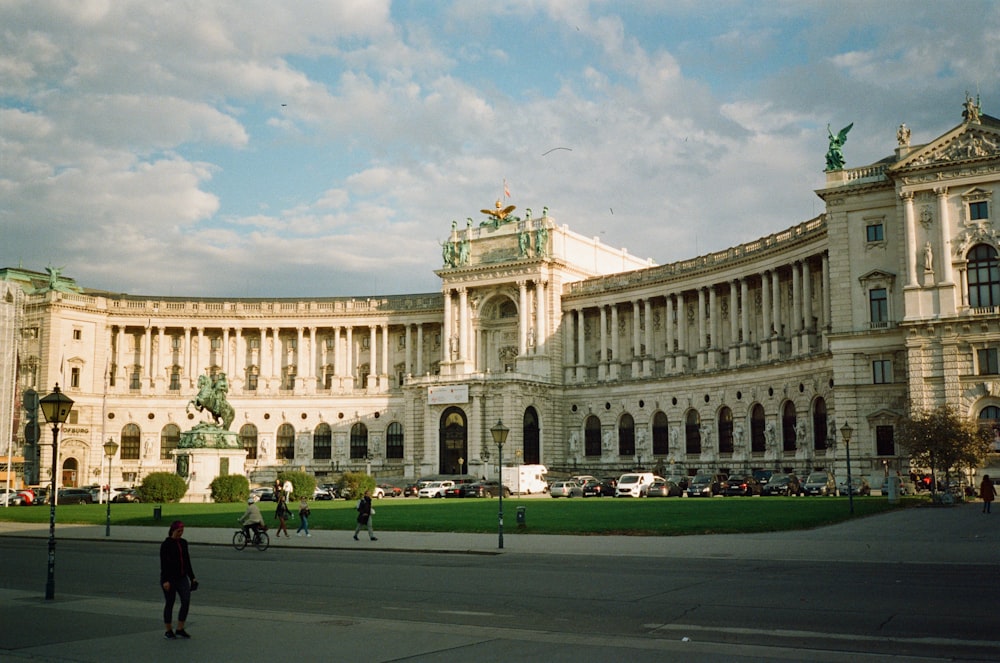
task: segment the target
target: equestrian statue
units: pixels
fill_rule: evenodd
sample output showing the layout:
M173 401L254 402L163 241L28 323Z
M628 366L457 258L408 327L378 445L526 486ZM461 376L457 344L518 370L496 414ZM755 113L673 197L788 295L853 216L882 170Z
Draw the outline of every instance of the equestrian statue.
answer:
M186 412L193 404L200 412L206 410L212 415L214 423L218 426L221 419L223 429L228 430L234 419L235 413L232 405L228 403L226 396L229 388L228 381L225 373L218 373L214 378L204 375L199 376L197 383L198 387L198 392L194 399L187 403Z

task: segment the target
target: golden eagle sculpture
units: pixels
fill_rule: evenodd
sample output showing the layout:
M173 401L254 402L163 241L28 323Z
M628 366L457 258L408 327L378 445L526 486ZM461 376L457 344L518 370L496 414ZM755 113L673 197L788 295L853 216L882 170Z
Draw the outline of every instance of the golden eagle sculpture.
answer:
M501 222L517 208L513 205L509 205L505 208L501 208L502 202L498 199L495 204L495 210L486 209L482 209L481 212L494 218L496 222Z

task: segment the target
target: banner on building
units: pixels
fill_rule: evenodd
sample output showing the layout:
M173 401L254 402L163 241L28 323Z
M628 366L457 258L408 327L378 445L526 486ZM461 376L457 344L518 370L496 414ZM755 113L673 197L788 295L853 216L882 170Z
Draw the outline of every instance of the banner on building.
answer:
M428 387L428 405L434 405L469 403L469 392L468 385L453 385L447 386Z

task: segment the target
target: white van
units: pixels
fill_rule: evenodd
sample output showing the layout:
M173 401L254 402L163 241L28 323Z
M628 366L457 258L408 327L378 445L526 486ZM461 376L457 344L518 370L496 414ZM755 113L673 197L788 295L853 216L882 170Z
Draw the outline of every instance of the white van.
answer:
M543 465L533 464L531 465L522 465L502 468L502 484L515 494L531 494L548 492L548 482L544 479L548 469Z
M621 475L618 481L615 493L615 497L645 497L650 484L654 481L655 475L650 472L640 472L638 473L629 473Z

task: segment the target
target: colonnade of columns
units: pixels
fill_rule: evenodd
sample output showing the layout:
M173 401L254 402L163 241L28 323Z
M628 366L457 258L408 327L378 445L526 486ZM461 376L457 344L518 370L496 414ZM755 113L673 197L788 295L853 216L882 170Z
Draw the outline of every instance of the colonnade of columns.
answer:
M569 381L586 382L589 370L596 365L597 380L614 380L623 377L622 366L629 366L632 378L653 376L660 370L665 373L715 369L758 361L770 361L826 350L826 331L830 318L829 257L824 253L719 283L673 288L661 293L615 301L599 301L565 308L563 316L566 376ZM624 327L631 326L631 348L623 353L622 343ZM592 334L587 333L588 320L596 327ZM627 316L623 325L620 316Z
M416 323L398 324L377 323L366 325L298 326L293 328L264 326L251 328L165 325L150 324L140 334L137 327L111 324L109 344L112 348L116 389L158 389L161 380L172 390L181 386L171 383L171 374L177 371L186 387L193 387L198 376L216 366L228 375L232 386L246 390L302 390L359 388L384 392L395 378L394 369L401 361L405 375L422 374L430 369L426 364L425 327L440 329L438 323ZM402 347L395 349L390 345L390 336L399 336ZM131 335L135 338L135 350L129 349L126 338ZM353 384L367 375L367 384ZM360 372L365 361L369 364L365 373ZM138 381L132 374L137 370Z

